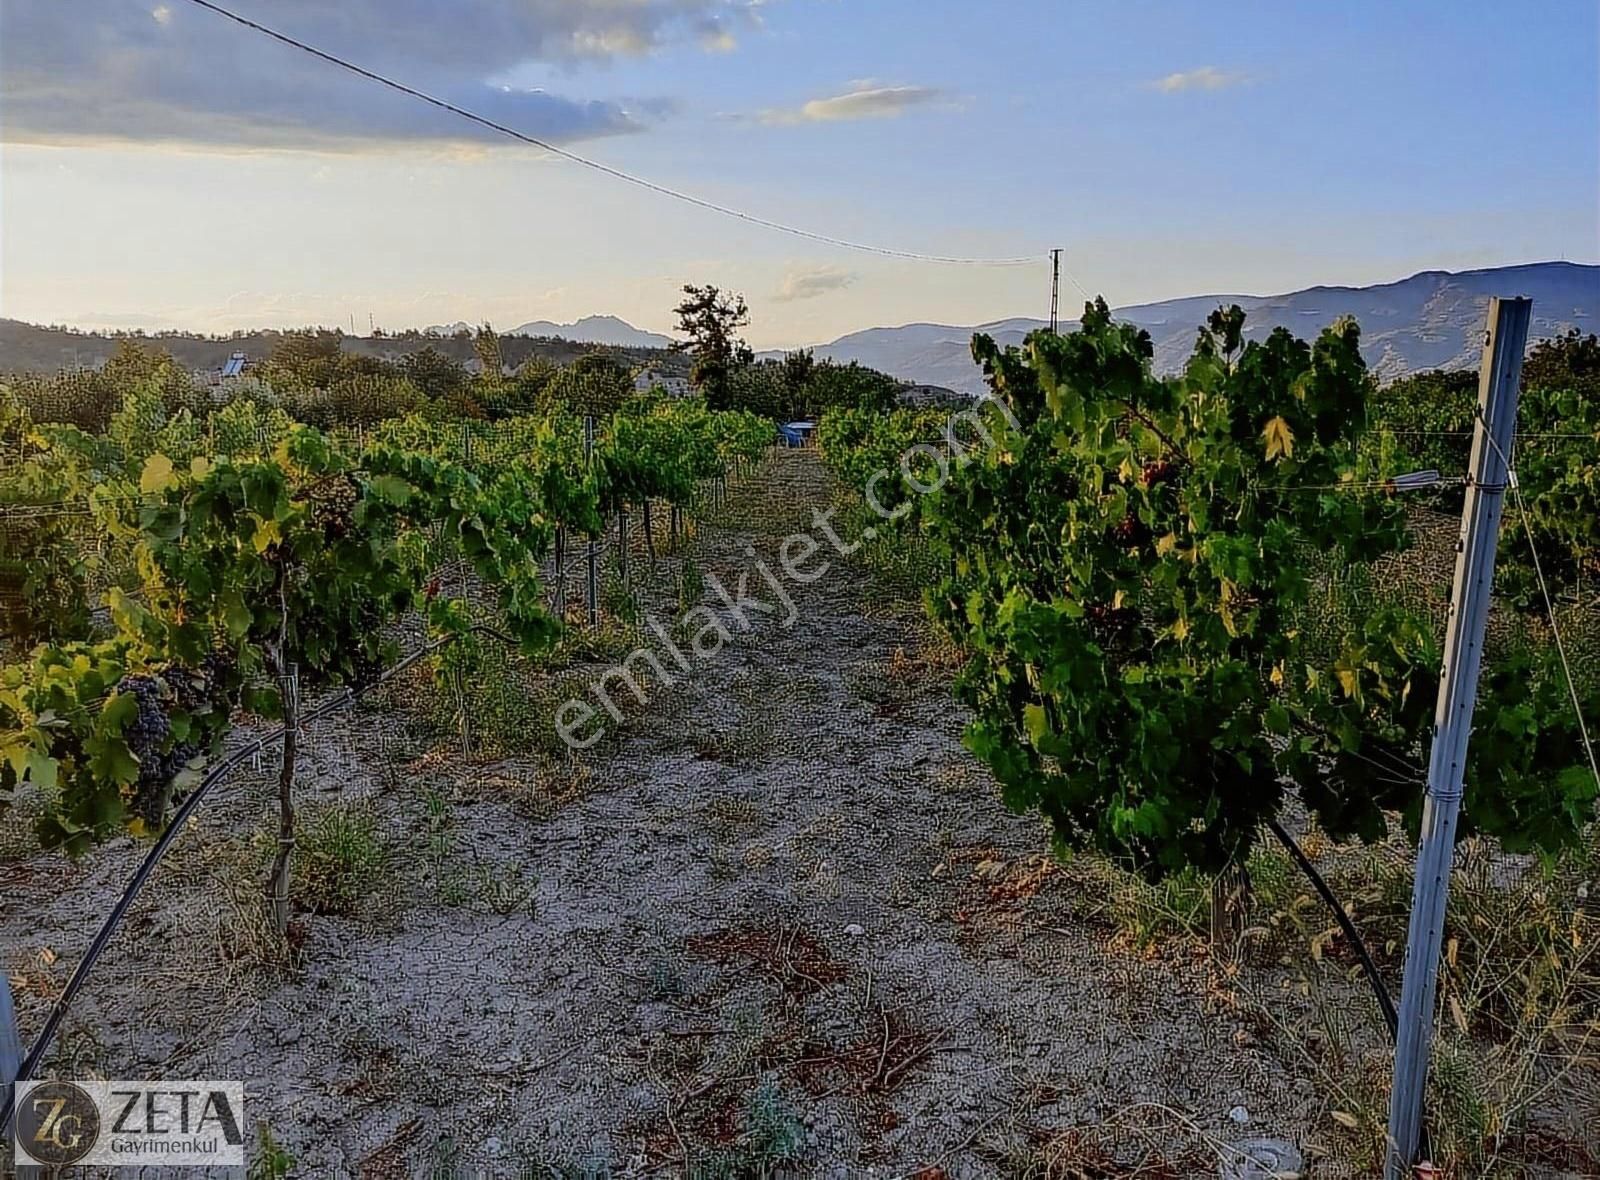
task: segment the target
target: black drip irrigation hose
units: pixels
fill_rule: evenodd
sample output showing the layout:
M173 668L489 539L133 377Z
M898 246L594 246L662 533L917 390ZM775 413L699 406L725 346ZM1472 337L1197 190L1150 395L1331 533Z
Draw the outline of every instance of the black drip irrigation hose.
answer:
M286 728L281 724L225 757L185 799L141 863L71 975L26 1056L22 1059L14 1083L31 1080L80 989L120 926L130 906L136 900L192 814L197 810L212 788L248 758L260 753L268 744L283 737ZM301 727L347 707L428 656L455 641L455 635L426 644L401 659L368 684L356 689L346 688L301 716ZM16 1086L8 1084L0 1112L0 1130L10 1126L15 1104ZM475 624L471 630L512 644L510 637L490 627Z
M1331 911L1357 956L1382 1012L1392 1042L1398 1037L1398 1015L1390 993L1377 968L1359 931L1331 889L1290 835L1275 817L1266 821L1267 826L1287 850Z
M233 752L217 765L185 799L141 863L68 980L27 1055L21 1061L14 1083L29 1081L50 1046L65 1015L130 908L177 837L213 787L247 758L254 756L286 732L282 724ZM1316 889L1357 955L1377 1001L1393 1042L1397 1038L1398 1016L1393 1000L1358 930L1327 883L1275 817L1265 823ZM425 645L396 662L376 679L358 689L346 688L300 717L300 725L309 724L341 710L458 638L454 635ZM8 1084L0 1112L0 1128L9 1128L14 1111L16 1088ZM513 644L510 637L491 627L476 624L471 630Z
M1274 816L1266 821L1268 827L1288 851L1327 905L1358 957L1382 1012L1393 1044L1398 1040L1398 1017L1392 997L1377 968L1360 933L1328 885L1279 821ZM1427 1102L1425 1098L1418 1148L1423 1159L1431 1157Z

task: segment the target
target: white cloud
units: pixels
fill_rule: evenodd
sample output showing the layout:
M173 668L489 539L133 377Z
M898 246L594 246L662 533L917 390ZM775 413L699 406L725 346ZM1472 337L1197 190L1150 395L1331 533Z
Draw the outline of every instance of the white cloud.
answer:
M622 25L602 28L582 28L572 31L571 48L574 56L584 57L607 58L617 56L640 56L649 51L650 42L639 29Z
M483 143L490 133L270 41L213 13L163 0L153 6L121 3L85 6L52 0L5 0L5 35L0 40L0 95L6 140L33 143L147 141L237 147L303 147L350 150L414 143ZM667 99L581 100L550 93L487 84L531 62L559 64L648 54L667 44L699 41L714 49L733 48L736 32L759 22L747 0L357 0L274 0L268 20L283 32L541 138L565 141L638 130L644 124L630 112L666 109Z
M925 86L885 86L863 81L852 84L852 88L842 93L810 100L796 108L779 108L762 111L758 117L761 122L776 125L896 117L915 107L928 105L944 97L943 90Z
M772 297L775 302L786 303L814 298L848 287L860 278L859 274L831 266L822 266L808 269L792 269L788 271L779 289Z
M1149 83L1151 87L1164 93L1174 93L1190 90L1218 90L1246 83L1250 79L1242 73L1222 71L1213 66L1204 66L1191 70L1173 73Z

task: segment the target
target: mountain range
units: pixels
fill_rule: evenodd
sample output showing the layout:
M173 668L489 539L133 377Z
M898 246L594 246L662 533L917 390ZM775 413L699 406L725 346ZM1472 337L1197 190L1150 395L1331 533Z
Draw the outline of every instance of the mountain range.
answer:
M646 348L665 349L673 343L672 337L637 328L618 317L610 315L591 315L567 324L544 320L530 321L500 334L542 338L558 338L574 342L610 345L627 348ZM472 332L478 326L462 321L453 324L432 326L425 331L448 336L463 331Z
M1259 338L1280 325L1307 339L1341 316L1354 315L1362 328L1363 350L1369 365L1383 381L1420 369L1473 367L1477 363L1487 300L1492 295L1529 295L1534 301L1531 336L1536 340L1575 327L1588 332L1600 329L1600 266L1565 262L1546 262L1457 272L1425 271L1394 282L1363 287L1319 286L1279 295L1203 295L1116 308L1116 317L1145 327L1153 338L1156 368L1165 374L1179 370L1191 351L1198 325L1219 305L1237 303L1247 312L1247 335ZM984 388L980 370L971 360L970 341L974 332L987 332L1002 344L1020 344L1029 332L1047 325L1043 319L1013 318L972 326L919 323L854 332L812 349L817 359L860 363L909 381L976 393ZM566 324L542 320L525 323L505 333L507 362L518 363L533 353L566 364L590 345L617 346L642 364L672 343L672 337L639 329L612 315L594 315ZM0 319L0 372L98 364L115 349L114 337ZM223 338L164 332L154 340L186 365L216 369L233 349L261 358L270 352L280 334L266 331ZM369 355L396 356L429 345L465 361L472 357L471 343L452 334L474 327L464 322L431 329L445 339L418 336L346 337L344 348Z
M1192 349L1198 327L1216 306L1237 303L1247 312L1246 336L1258 338L1281 326L1307 339L1343 315L1353 315L1361 326L1363 354L1374 373L1385 381L1416 370L1476 367L1489 296L1529 296L1534 300L1531 339L1550 337L1572 327L1591 332L1600 327L1600 266L1558 261L1456 272L1425 271L1399 281L1364 287L1317 286L1281 295L1204 295L1116 308L1113 316L1145 327L1153 337L1156 370L1165 374L1180 370ZM908 380L976 394L984 389L981 371L971 358L970 341L974 332L986 332L1002 344L1020 344L1029 332L1048 326L1045 320L1014 318L968 327L923 323L855 332L813 349L814 357L844 363L855 361Z
M1535 301L1531 336L1536 340L1573 327L1594 330L1600 317L1600 266L1559 261L1454 272L1425 271L1394 282L1363 287L1318 286L1279 295L1216 294L1114 308L1116 317L1148 329L1153 337L1156 370L1167 374L1179 370L1191 352L1197 328L1218 305L1237 303L1247 312L1247 335L1261 337L1280 326L1308 338L1342 316L1353 315L1362 327L1364 357L1381 380L1423 369L1475 367L1487 301L1491 295L1528 295ZM860 330L814 348L815 357L845 363L856 361L906 380L978 393L983 387L981 372L971 359L970 340L975 332L987 332L1002 344L1020 344L1029 332L1048 325L1043 319L1011 318L970 327L923 323ZM533 320L507 334L642 348L667 348L673 338L639 329L613 315L593 315L568 324ZM782 350L761 354L781 358Z

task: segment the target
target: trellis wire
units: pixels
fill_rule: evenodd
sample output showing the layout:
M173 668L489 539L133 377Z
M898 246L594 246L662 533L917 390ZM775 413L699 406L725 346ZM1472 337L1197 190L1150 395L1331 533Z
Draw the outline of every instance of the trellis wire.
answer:
M1519 516L1528 545L1546 615L1560 662L1586 755L1597 786L1600 787L1600 769L1582 710L1582 704L1543 570L1515 466L1490 433L1485 432L1485 437L1498 453L1507 470L1507 476L1518 510Z

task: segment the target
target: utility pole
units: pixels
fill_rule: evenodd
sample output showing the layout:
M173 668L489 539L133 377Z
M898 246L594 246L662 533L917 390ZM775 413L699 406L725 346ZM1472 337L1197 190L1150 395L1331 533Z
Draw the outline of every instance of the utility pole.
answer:
M1409 1180L1421 1140L1423 1103L1432 1036L1439 962L1467 750L1493 581L1496 551L1516 422L1520 376L1531 315L1531 300L1491 298L1480 368L1480 384L1467 487L1448 618L1408 932L1388 1126L1385 1180Z
M1050 333L1056 334L1058 329L1059 288L1061 248L1055 248L1051 250L1052 260L1052 274L1050 320Z

